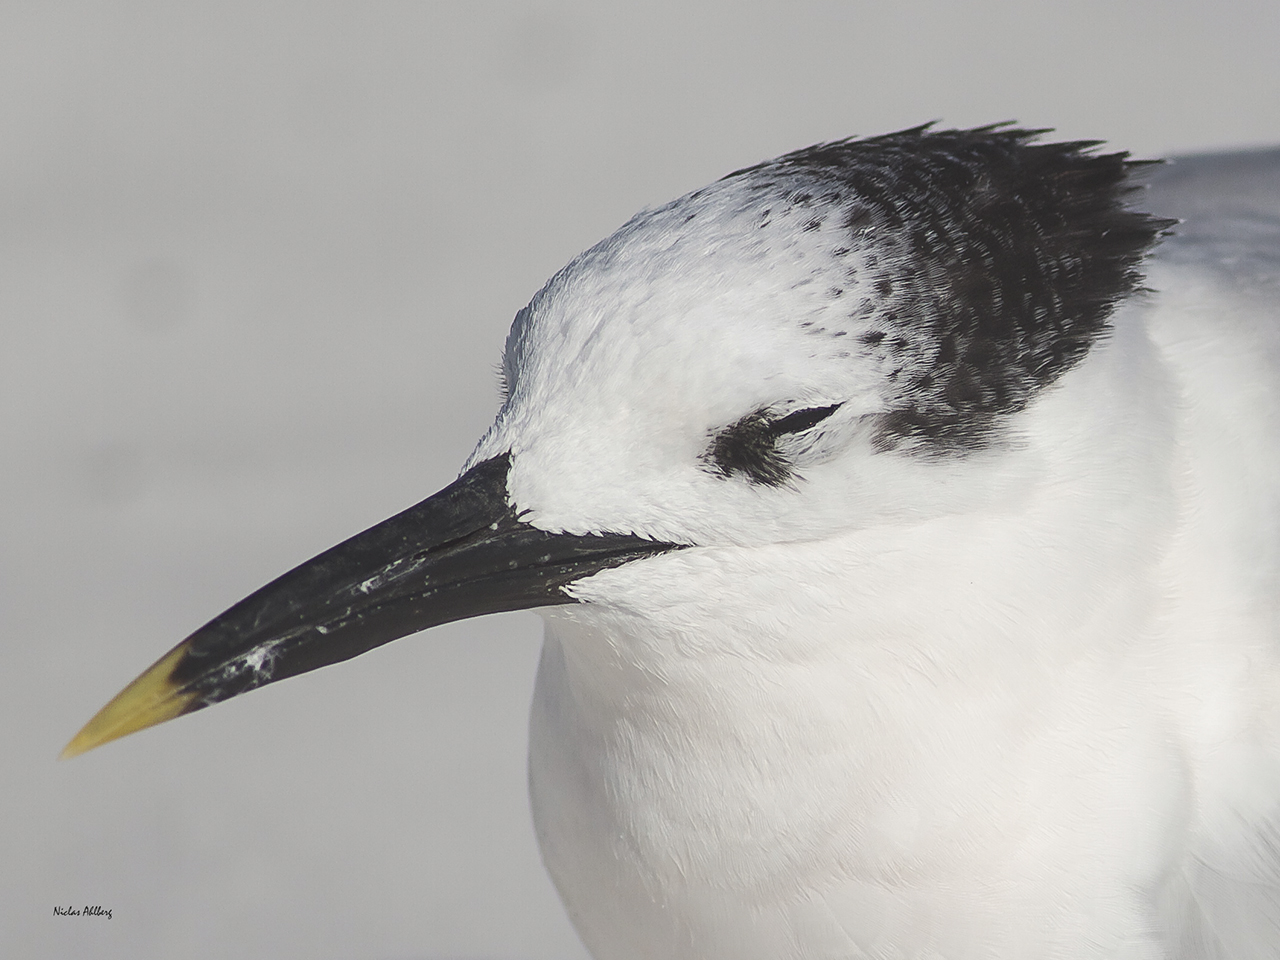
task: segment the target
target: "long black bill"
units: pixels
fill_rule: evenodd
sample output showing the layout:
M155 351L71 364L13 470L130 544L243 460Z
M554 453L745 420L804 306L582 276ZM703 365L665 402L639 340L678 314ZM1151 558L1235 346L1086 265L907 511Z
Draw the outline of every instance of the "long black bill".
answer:
M350 658L396 639L442 623L497 612L574 602L563 587L609 567L678 548L629 534L577 535L545 532L521 520L508 502L506 479L511 461L504 455L480 463L439 493L309 560L250 595L188 637L106 705L67 746L62 756L73 756L111 740L279 680Z

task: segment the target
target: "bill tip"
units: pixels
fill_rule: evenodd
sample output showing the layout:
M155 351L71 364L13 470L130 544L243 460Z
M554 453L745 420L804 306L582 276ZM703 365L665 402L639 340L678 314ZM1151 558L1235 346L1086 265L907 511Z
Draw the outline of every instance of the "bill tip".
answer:
M70 759L111 741L189 712L197 695L195 691L187 689L173 679L174 669L187 653L188 642L184 641L168 653L130 684L100 710L72 739L61 752L59 759Z

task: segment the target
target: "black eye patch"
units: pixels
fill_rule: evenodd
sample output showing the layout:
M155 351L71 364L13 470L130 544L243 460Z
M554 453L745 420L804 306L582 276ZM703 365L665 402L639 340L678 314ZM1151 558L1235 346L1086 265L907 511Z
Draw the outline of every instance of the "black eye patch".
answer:
M835 412L842 404L836 404L826 407L803 409L775 419L763 410L751 413L720 431L713 438L703 458L722 476L729 477L736 473L743 474L749 482L772 486L781 486L792 477L792 465L777 448L777 439L783 435L799 433L812 428Z

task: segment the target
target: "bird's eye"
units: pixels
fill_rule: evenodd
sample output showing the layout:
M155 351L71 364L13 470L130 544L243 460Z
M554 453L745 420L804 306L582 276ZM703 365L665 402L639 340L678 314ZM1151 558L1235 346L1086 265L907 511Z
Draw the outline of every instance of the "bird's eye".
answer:
M738 473L750 482L770 486L781 486L792 478L792 464L776 444L783 435L800 433L817 425L837 410L841 403L825 407L802 409L773 420L763 409L752 413L716 433L702 459L724 478Z
M791 413L771 423L771 429L776 434L798 433L811 428L832 415L842 404L839 403L824 407L803 409Z

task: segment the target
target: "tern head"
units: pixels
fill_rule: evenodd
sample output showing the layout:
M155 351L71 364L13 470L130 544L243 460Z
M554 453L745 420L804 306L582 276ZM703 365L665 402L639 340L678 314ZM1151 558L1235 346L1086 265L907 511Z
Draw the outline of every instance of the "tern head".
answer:
M875 138L817 145L743 170L634 219L560 270L515 318L503 359L506 401L459 478L442 492L289 572L195 632L107 705L66 748L68 755L279 679L343 659L432 625L488 612L570 603L588 596L574 587L610 568L643 563L670 551L813 540L844 531L960 510L1003 494L986 465L1018 447L1020 417L1108 334L1111 313L1140 283L1139 263L1167 223L1128 209L1133 163L1122 153L1098 154L1095 142L1036 143L1039 132L998 126L964 131L910 130Z

